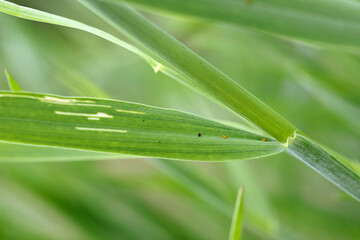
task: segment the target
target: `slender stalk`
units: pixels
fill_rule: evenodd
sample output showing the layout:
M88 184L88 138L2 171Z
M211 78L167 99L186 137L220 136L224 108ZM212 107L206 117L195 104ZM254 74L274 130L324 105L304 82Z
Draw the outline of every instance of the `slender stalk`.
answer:
M95 0L78 0L110 24L116 29L137 43L143 51L147 52L151 56L159 62L172 67L187 77L194 80L195 84L201 89L209 94L218 101L228 107L235 112L243 116L270 134L279 141L285 143L290 136L298 129L264 103L212 65L172 37L150 22L137 12L125 4L119 4L115 5Z
M348 167L342 162L338 159L313 142L309 139L301 135L296 134L293 140L291 140L287 151L296 157L301 160L306 164L319 173L323 175L330 181L342 189L350 195L359 201L360 201L360 176L354 171Z
M237 196L234 211L231 225L229 237L229 240L241 240L242 231L243 213L243 204L244 188L240 186Z

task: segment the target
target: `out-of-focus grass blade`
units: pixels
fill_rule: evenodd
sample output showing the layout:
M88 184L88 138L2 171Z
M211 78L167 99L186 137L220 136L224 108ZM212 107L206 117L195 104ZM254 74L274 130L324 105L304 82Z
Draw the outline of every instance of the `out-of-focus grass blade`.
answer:
M110 98L109 94L108 94L103 90L101 89L89 80L80 74L69 67L65 66L61 66L62 63L57 63L57 66L60 66L58 71L54 71L55 75L60 84L65 87L70 91L71 91L72 95L81 96L87 96L101 98Z
M212 183L211 175L207 174L199 168L189 167L180 162L167 161L165 160L157 159L151 162L165 174L172 178L175 181L195 195L198 198L225 216L229 216L231 212L231 208L225 199L221 198L221 194L217 188Z
M348 125L351 130L358 136L360 136L360 108L353 104L344 100L335 94L328 90L323 86L317 82L311 77L306 74L301 74L303 75L299 77L297 82L307 91L322 104L333 113L333 115Z
M176 159L214 161L255 158L275 154L284 150L284 146L275 140L267 138L190 114L179 111L159 108L127 102L90 98L69 98L50 95L23 93L0 92L0 140L27 144L51 146L142 156Z
M125 155L116 154L93 152L80 150L68 149L40 146L30 146L19 144L0 142L0 162L27 162L66 161L94 160L116 159L123 158Z
M229 240L241 240L242 227L243 217L243 201L244 191L244 187L240 187L237 196L235 206L232 219L229 237Z
M359 201L360 201L360 176L352 169L345 165L342 161L338 159L334 156L327 152L311 140L300 134L295 134L295 137L291 140L287 151L301 160L316 171L320 173L325 176L328 180L332 182L353 197Z
M151 162L163 172L199 199L201 203L207 205L222 215L231 218L232 207L230 202L226 198L224 193L218 188L222 186L215 188L216 182L212 183L212 176L198 168L194 168L193 166L187 166L180 162L169 161L157 159L152 161ZM288 237L283 237L278 234L278 221L274 215L271 207L267 201L266 197L261 191L261 190L252 177L250 170L246 165L239 165L240 162L228 162L226 165L229 172L234 179L234 185L240 183L249 186L246 197L247 199L246 223L244 223L244 228L254 233L260 233L268 239L290 239L288 238L294 234L290 233Z
M125 42L117 38L112 35L94 27L63 17L41 11L34 9L18 5L2 0L0 0L0 12L3 12L7 14L26 19L41 22L72 28L77 29L88 32L102 38L114 43L138 55L146 60L150 65L155 66L157 63L149 56L142 51L132 45Z
M87 233L87 230L74 222L69 215L65 214L60 209L56 208L40 195L33 192L34 191L29 191L29 187L25 187L24 182L19 184L19 180L8 176L8 172L3 171L7 167L3 168L1 173L0 194L0 209L2 213L0 219L1 225L1 229L0 233L1 239L23 239L26 234L26 239L32 240L39 239L46 239L59 240L63 239L76 240L90 240L94 239L91 234Z
M278 225L278 220L274 211L273 207L270 202L267 195L262 190L254 177L255 173L251 171L246 162L229 162L225 164L227 175L230 179L234 189L240 184L247 189L247 193L245 198L247 199L247 210L245 215L246 221L245 226L250 225L258 231L261 231L274 238L280 238L278 235L279 226Z
M16 81L13 78L7 70L8 69L5 69L5 73L10 89L11 90L15 92L19 92L23 91Z
M149 8L197 18L203 18L237 25L243 27L305 41L312 43L322 43L342 46L360 48L360 17L359 13L360 9L360 4L355 1L321 0L314 1L310 0L285 1L283 0L229 0L225 1L209 0L155 0L151 1L143 0L126 0L126 1ZM122 2L122 0L106 0L113 2Z

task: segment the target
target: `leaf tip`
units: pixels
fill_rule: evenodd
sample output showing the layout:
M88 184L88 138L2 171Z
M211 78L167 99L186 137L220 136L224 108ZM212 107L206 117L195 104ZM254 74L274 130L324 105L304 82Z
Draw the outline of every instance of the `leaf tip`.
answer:
M19 92L23 91L19 85L15 80L10 74L8 70L5 67L4 71L9 87L11 91L15 92Z
M244 186L240 186L236 199L235 206L231 223L229 238L229 240L240 240L241 238L242 232L243 212L243 206L244 190Z

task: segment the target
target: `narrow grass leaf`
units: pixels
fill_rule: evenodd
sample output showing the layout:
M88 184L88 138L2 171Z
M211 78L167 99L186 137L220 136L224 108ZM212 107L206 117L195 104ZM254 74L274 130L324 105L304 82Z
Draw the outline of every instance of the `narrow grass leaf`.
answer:
M230 178L233 189L238 188L239 184L243 185L247 190L246 196L247 202L247 210L245 216L247 220L246 223L248 224L257 231L261 231L272 237L278 237L279 223L273 206L268 197L256 180L256 175L254 171L247 165L250 162L229 162L225 164L227 176Z
M346 192L354 198L360 202L360 176L353 170L347 166L343 162L327 152L322 148L311 140L300 134L295 134L295 138L291 140L287 151L301 160L316 171L323 175L323 176Z
M88 151L69 149L58 148L43 146L30 146L21 144L17 144L4 142L0 142L0 162L45 162L68 161L99 160L124 158L124 155L98 152Z
M51 146L142 156L190 160L217 161L256 158L278 153L284 151L284 146L275 140L241 130L194 115L179 111L159 108L127 102L92 98L68 98L50 95L23 93L0 92L0 140L27 144Z
M147 61L150 65L155 66L156 62L150 57L142 51L132 45L125 42L108 33L96 28L77 21L45 12L30 8L18 5L4 0L0 0L0 12L2 12L10 15L29 20L35 21L57 25L67 27L84 31L95 35L118 45L138 55Z
M307 164L316 160L313 150L321 148L315 144L310 145L305 142L297 140L293 142L288 142L295 133L302 134L298 129L277 113L231 79L185 46L150 22L140 14L126 4L120 3L116 5L96 0L78 0L120 32L124 34L141 46L141 48L159 62L166 64L163 66L170 66L183 76L195 86L208 96L220 102L252 122L263 129L287 147L296 142L299 143L288 151ZM334 172L325 170L333 168L332 163L323 162L323 165L319 164L312 164L311 166L328 179L359 200L358 194L352 186L360 184L359 179L353 178L355 173L346 167L337 169L339 175L346 176L344 179L336 179L336 175ZM340 166L342 166L342 162L334 161ZM327 154L324 150L321 154L326 155ZM299 150L304 148L304 153ZM316 156L321 158L320 154ZM335 181L342 180L338 183Z
M55 79L72 94L70 95L81 96L87 96L101 98L110 98L108 94L102 89L92 82L89 79L78 72L75 71L71 68L60 62L56 64L59 68L59 71L54 71Z
M156 26L150 22L140 14L126 4L113 4L95 0L78 0L83 4L107 22L116 29L137 43L141 48L158 62L162 63L165 72L168 65L169 67L182 77L187 79L186 83L190 83L193 89L199 89L208 96L225 105L237 113L243 116L257 125L266 131L279 141L284 142L292 135L296 128L273 110L208 62Z
M229 240L241 240L242 227L243 217L243 204L244 188L242 187L240 187L237 196L235 206L232 219L229 237Z
M143 0L125 0L128 2L134 3L141 6L155 10L190 17L208 19L233 24L238 26L278 35L298 40L314 43L329 44L339 46L346 48L353 47L360 48L360 4L355 1L321 0L314 1L310 0L293 1L273 0L229 0L225 1L207 0L155 0L151 1ZM106 0L113 2L123 2L120 0Z
M358 106L351 103L341 98L331 91L324 86L317 82L310 76L307 73L302 74L296 79L299 84L316 99L326 108L330 110L335 117L342 121L358 136L360 136L360 109Z
M155 159L152 163L165 174L167 175L182 186L188 190L203 202L210 206L226 217L230 216L231 211L231 207L222 196L221 192L212 183L213 180L211 175L210 175L198 168L190 167L185 165L180 162L166 161L167 160Z
M16 81L13 78L7 70L8 69L5 69L5 73L9 86L10 90L15 92L19 92L23 91Z
M140 55L153 66L155 71L161 71L180 80L186 79L191 87L199 89L208 96L227 106L235 112L243 116L263 129L279 141L290 147L293 144L297 143L290 152L306 163L313 162L312 150L320 148L316 144L310 145L305 142L297 140L288 144L288 140L294 132L301 133L290 123L254 96L196 54L155 26L131 8L124 4L116 6L102 2L90 0L79 0L118 30L124 33L142 47L142 51L100 30L75 21L32 9L23 7L4 1L0 0L0 11L16 16L32 20L61 25L87 31L124 47ZM155 150L151 144L150 150L141 152L140 156L151 156L162 157L181 159L197 159L205 160L205 154L201 153L183 154L183 152L173 155ZM336 184L346 191L354 196L353 184L359 184L350 175L355 173L349 173L349 168L339 168L340 175L349 177ZM40 137L37 144L36 141L27 139L25 143L56 146L61 142L60 146L77 148L89 150L97 150L92 146L85 144L79 146L63 141L52 143L45 141ZM323 169L331 169L331 163L323 163L324 166L317 164L309 164L327 178L334 182L336 178L332 172ZM243 151L247 154L241 154L240 159L255 157L251 147ZM101 129L92 130L94 136L102 135L105 131L110 135L116 132ZM223 153L216 153L224 158L220 159L216 156L217 160L225 160L229 158L229 152ZM21 142L15 133L9 141ZM91 131L85 127L78 127L76 131ZM99 151L110 151L104 145ZM272 150L262 155L274 154L274 148ZM126 151L127 154L133 154L134 149L130 147L131 151ZM309 148L303 154L299 149ZM8 129L13 129L17 127L9 124ZM116 133L125 133L125 130L117 130ZM97 121L97 116L87 120ZM232 160L236 154L231 155ZM136 149L136 144L131 145ZM123 148L120 152L124 153ZM277 152L282 151L278 148ZM119 148L115 151L119 152Z

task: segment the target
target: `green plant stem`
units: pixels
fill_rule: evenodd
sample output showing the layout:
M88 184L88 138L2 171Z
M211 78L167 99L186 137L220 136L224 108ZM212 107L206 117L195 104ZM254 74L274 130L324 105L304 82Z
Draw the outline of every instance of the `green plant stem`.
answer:
M287 151L324 176L330 181L353 197L360 202L360 176L354 171L349 168L345 164L335 157L327 152L322 148L318 145L313 142L309 139L299 134L296 134L294 139L290 141L289 148L288 146Z
M228 107L235 112L243 116L270 134L279 141L285 143L290 136L298 129L265 104L238 84L198 55L154 25L137 12L125 4L119 4L115 5L95 0L78 0L110 24L116 29L137 43L142 49L159 62L164 64L165 67L169 65L188 78L193 80L195 85L203 91L208 93L214 98Z
M304 141L303 138L294 140L289 142L290 139L302 133L298 130L290 123L269 107L213 66L175 39L150 22L140 14L125 4L119 4L115 5L97 0L78 0L83 4L119 31L134 41L146 52L156 60L165 65L162 67L170 66L176 71L186 77L187 80L191 79L191 85L196 86L208 95L227 106L235 112L243 116L270 134L280 142L285 143L285 147L289 147L288 151L302 161L309 165L332 182L359 201L359 188L360 178L339 160L309 141ZM333 167L338 165L339 169Z

